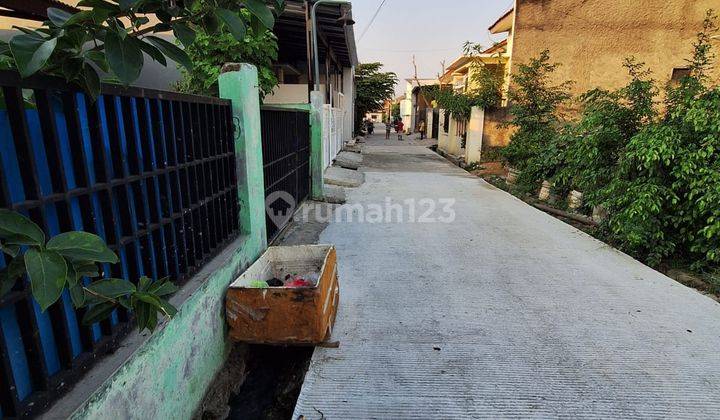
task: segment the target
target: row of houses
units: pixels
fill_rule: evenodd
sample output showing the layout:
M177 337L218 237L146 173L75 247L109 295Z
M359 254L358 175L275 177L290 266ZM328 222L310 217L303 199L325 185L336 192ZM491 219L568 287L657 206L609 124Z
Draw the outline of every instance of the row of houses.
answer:
M150 412L154 418L192 418L216 375L223 368L231 343L222 317L227 286L265 251L291 219L270 216L292 211L307 198L323 199L323 173L353 131L355 47L351 4L343 1L288 1L274 28L279 50L273 68L281 83L259 103L258 70L251 64L229 63L222 67L216 97L183 94L171 90L180 76L172 62L164 67L145 55L142 77L129 88L103 83L100 96L93 102L76 86L61 79L39 75L23 80L17 72L0 70L0 209L22 212L40 226L48 237L76 229L100 235L120 257L120 263L103 267L103 275L135 281L142 277L169 278L182 289L171 298L180 313L148 336L133 332L137 315L119 308L109 318L89 326L81 323L85 309L74 307L67 292L45 312L34 300L29 281L18 281L0 296L0 418L77 418L138 417ZM74 13L85 7L79 0L0 0L0 39L8 39L19 32L14 26L38 28L52 6ZM6 252L0 252L0 276L15 260Z
M622 68L625 58L632 57L647 65L659 87L681 78L687 71L693 43L708 10L719 7L717 0L672 0L660 2L630 2L622 0L515 0L513 8L501 16L487 29L491 35L505 37L500 42L476 54L459 56L435 79L407 79L406 95L398 99L403 121L410 131L416 131L420 121L425 121L428 135L438 140L438 150L467 163L480 162L484 151L507 145L510 140L511 129L503 123L509 121L508 92L512 87L512 78L519 66L548 49L553 62L561 64L548 80L552 85L572 81L571 92L575 97L593 88L616 89L625 85L630 78ZM457 121L422 95L421 86L434 85L464 93L471 87L472 72L476 71L478 62L483 66L499 67L504 75L502 106L486 109L474 109L469 121ZM720 66L710 70L713 80L720 80ZM571 103L567 114L571 118L579 110ZM486 34L478 33L478 38L484 38Z

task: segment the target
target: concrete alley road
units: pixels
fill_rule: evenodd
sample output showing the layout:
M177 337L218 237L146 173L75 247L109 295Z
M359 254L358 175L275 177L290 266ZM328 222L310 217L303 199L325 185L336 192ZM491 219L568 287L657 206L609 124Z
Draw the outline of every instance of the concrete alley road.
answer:
M331 223L320 236L320 243L333 243L337 246L341 294L341 302L333 338L340 341L339 349L316 348L293 418L347 419L560 417L614 418L718 418L720 407L720 305L564 223L545 214L457 168L424 147L381 141L374 135L365 149L366 184L348 192L348 204L384 204L387 197L394 201L455 198L453 223ZM443 215L439 203L433 217Z

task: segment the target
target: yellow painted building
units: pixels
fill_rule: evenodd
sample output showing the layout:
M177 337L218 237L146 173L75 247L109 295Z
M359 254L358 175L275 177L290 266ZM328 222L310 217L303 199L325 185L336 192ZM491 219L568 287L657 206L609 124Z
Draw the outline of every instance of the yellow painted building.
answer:
M493 34L508 33L509 75L514 72L519 64L526 63L546 49L550 50L551 61L561 64L553 74L551 83L560 83L568 80L573 81L572 94L578 95L594 88L615 89L622 87L629 81L629 76L622 66L625 58L633 56L640 62L645 63L660 86L683 75L692 52L692 44L700 30L707 10L712 9L720 13L720 0L635 0L515 0L515 6L488 29ZM716 64L711 74L713 80L720 82L720 64ZM716 46L720 48L720 40Z
M453 61L439 78L440 83L443 88L450 88L459 93L471 93L476 87L476 80L475 75L482 67L488 67L507 74L507 65L509 58L507 47L507 41L503 41L475 55L463 55ZM473 112L469 121L458 121L441 110L438 140L438 148L445 153L458 157L464 157L466 162L475 162L480 159L484 113Z

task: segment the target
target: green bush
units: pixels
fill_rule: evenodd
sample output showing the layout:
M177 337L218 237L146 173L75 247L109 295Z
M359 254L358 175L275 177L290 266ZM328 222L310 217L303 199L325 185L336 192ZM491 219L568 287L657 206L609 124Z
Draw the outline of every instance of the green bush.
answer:
M511 113L517 130L503 153L509 163L522 171L518 183L521 191L537 184L544 179L551 179L560 192L576 189L583 191L587 206L602 205L610 215L595 233L607 241L651 265L670 259L690 263L697 269L714 273L720 266L720 87L711 87L708 72L715 59L710 44L717 30L715 15L710 10L695 43L693 57L688 60L690 71L678 84L665 86L665 112L659 113L654 105L659 92L644 65L629 58L624 64L631 77L628 85L616 91L593 90L581 96L582 114L577 122L562 127L556 113L558 105L568 98L565 85L551 86L547 77L555 68L546 52L526 65L521 65L513 81Z
M620 167L614 178L600 194L604 197L604 203L611 213L607 227L611 238L628 250L654 264L668 257L691 261L696 269L704 269L720 263L720 88L709 88L707 72L712 63L713 55L710 47L711 35L717 31L714 14L709 11L702 30L698 35L690 65L690 73L676 86L667 86L666 113L663 119L648 125L630 139L620 158Z
M563 134L554 142L560 156L553 159L551 155L543 158L550 165L556 165L557 170L546 173L561 191L568 191L574 189L584 192L584 202L590 206L599 204L604 199L598 194L617 174L620 157L631 138L655 118L656 114L653 105L653 99L657 93L653 80L649 78L650 72L644 68L644 64L635 62L633 58L625 60L625 66L630 76L629 85L615 91L595 89L583 94L580 99L583 109L579 122L566 128Z
M551 149L559 144L552 145L557 141L558 134L562 125L557 112L560 105L571 97L569 91L570 81L557 85L552 85L549 78L559 64L551 64L549 50L544 50L538 58L533 58L527 63L519 65L516 73L512 77L512 87L509 94L511 120L509 124L516 128L510 139L510 143L502 152L504 158L509 164L522 172L518 183L522 185L531 180L533 183L538 175L541 179L550 168L545 166L543 158Z
M88 283L83 280L101 277L101 271L98 265L117 264L120 260L99 236L81 231L66 232L47 239L42 229L24 215L5 209L0 209L0 257L4 254L11 258L7 266L0 271L0 297L10 293L26 273L32 294L43 312L58 301L66 289L74 306L78 308L87 308L81 321L88 326L109 317L114 310L121 307L134 312L139 330L154 330L158 324L158 314L171 318L177 313L177 309L166 300L167 296L176 292L178 288L167 279L154 281L144 276L135 284L125 279L103 278Z
M436 101L438 107L451 115L455 120L466 121L470 119L472 107L489 108L500 105L502 98L502 86L504 78L502 66L488 66L482 62L480 55L484 49L480 44L468 42L463 45L463 54L470 58L470 78L466 92L456 92L452 86L438 86L434 85L422 87L424 96L432 101Z
M263 96L271 92L277 85L278 81L272 67L273 63L277 58L278 50L277 39L273 33L264 29L247 28L241 42L225 27L221 27L213 34L201 29L197 31L194 41L185 49L192 64L191 70L183 69L183 79L177 84L177 89L182 92L212 96L218 96L218 80L222 66L226 63L233 62L241 62L253 64L257 67L260 91Z

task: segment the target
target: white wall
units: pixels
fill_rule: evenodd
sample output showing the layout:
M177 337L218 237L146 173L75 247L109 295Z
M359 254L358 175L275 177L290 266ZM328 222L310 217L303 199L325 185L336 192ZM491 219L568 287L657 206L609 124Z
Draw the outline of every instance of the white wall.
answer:
M343 71L343 90L345 105L345 111L343 129L344 131L343 136L344 140L349 140L353 137L354 129L355 98L355 85L354 81L355 73L355 68L345 68Z
M431 109L427 109L426 112L426 137L431 138L433 134L433 123L434 125L433 116L433 110Z
M411 130L413 109L412 104L412 100L408 99L405 99L400 102L400 113L404 126L405 131L408 132Z
M309 103L308 84L278 84L271 94L266 95L263 101L264 104L300 104ZM321 84L320 88L321 92L325 93L325 86Z
M484 109L479 107L473 107L471 113L471 117L468 123L467 129L466 150L466 162L468 163L479 162L481 158L482 148L482 140L484 121Z

